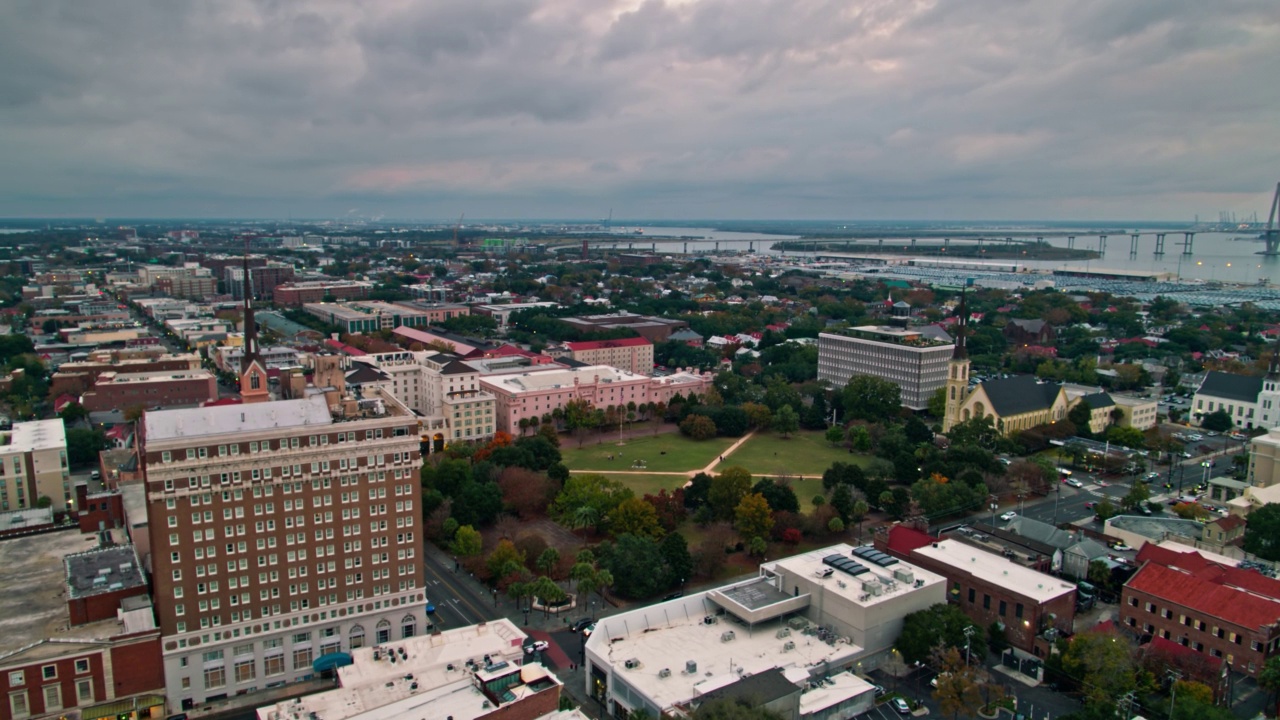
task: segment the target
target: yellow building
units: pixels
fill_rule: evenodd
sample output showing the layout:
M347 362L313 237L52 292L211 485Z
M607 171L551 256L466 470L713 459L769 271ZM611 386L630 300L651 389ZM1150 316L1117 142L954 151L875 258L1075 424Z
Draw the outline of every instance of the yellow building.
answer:
M948 398L949 410L944 432L955 424L977 418L992 416L995 428L1005 435L1010 436L1040 425L1064 420L1071 405L1061 385L1038 382L1034 376L1025 375L985 382L975 387L961 389L952 414L949 392Z

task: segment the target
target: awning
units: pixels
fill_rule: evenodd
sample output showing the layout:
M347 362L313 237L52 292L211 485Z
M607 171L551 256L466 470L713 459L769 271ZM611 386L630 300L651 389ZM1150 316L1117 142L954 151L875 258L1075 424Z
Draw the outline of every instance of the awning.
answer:
M336 652L324 655L316 659L313 663L313 672L322 672L353 664L353 659L350 654L342 652Z
M102 718L113 717L165 704L165 696L153 695L144 695L103 704L87 708L81 711L81 720L98 720Z

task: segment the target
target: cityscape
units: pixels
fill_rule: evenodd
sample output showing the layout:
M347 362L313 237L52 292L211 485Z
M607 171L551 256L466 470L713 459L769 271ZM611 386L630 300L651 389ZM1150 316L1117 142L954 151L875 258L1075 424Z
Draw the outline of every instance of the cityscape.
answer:
M8 61L0 122L0 567L0 720L882 720L929 717L998 720L1250 720L1280 716L1280 108L1267 90L1280 72L1274 4L879 2L868 0L478 0L110 5L49 0L0 8L0 55Z

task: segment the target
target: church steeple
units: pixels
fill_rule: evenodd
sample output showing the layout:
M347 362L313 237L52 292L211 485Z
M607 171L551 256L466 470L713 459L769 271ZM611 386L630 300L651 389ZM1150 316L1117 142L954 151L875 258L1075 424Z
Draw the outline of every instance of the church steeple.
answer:
M966 299L967 287L973 283L970 278L962 288L960 302L956 310L957 322L954 329L955 341L952 357L948 365L948 374L945 388L946 396L946 407L943 422L943 432L947 432L955 425L962 422L961 407L969 395L969 382L970 362L967 357L966 339L969 317Z
M249 241L246 237L242 271L242 284L244 299L243 315L244 325L244 351L241 364L240 383L241 400L246 403L261 402L269 399L267 370L260 354L257 336L257 330L252 299L253 291L249 263Z
M1268 379L1274 382L1280 380L1280 347L1271 355L1267 377Z

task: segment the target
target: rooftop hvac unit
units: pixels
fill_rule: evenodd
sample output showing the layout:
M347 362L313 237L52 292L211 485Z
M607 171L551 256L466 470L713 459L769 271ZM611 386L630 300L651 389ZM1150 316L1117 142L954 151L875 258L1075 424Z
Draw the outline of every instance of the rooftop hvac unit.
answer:
M791 632L790 628L785 627L780 629L776 633L776 637L780 639L790 636Z
M625 669L635 669L640 668L641 664L639 660L635 658L627 659L624 663Z
M718 618L713 615L709 615L704 617L703 623L707 625L717 624Z
M695 674L697 671L697 665L696 661L692 660L687 660L685 668L685 673L690 674Z
M735 631L730 630L723 633L722 632L721 639L722 642L728 642L733 641L736 637Z
M671 674L671 670L668 668L662 668L658 673L658 678L668 678Z
M793 650L795 647L795 641L787 641L783 646L783 651L785 652Z
M789 627L794 630L802 630L809 624L806 618L797 616L792 618L787 621Z
M924 579L916 579L915 582L915 587L918 588L922 587L926 584Z
M882 595L884 591L882 585L878 584L871 584L869 588L870 594L877 597Z
M872 587L878 586L878 583L873 580L868 580L862 582L862 590L865 592L871 592Z
M914 582L914 573L909 569L902 568L894 570L893 575L894 578L904 583L910 584Z

